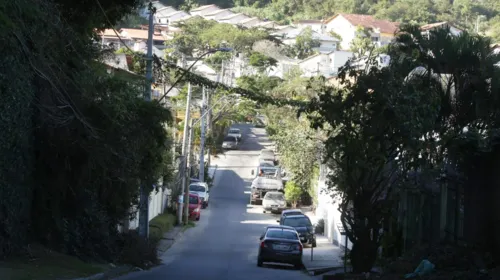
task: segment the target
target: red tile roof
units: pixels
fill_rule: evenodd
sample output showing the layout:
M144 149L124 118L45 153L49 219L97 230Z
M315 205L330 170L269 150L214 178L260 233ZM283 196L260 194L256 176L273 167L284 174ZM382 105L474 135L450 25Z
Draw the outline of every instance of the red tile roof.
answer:
M445 21L446 22L440 22L428 24L421 26L421 30L423 31L427 31L438 27L442 27L449 26L451 27L452 25ZM453 27L459 30L461 30L462 29L456 28L454 25Z
M122 28L121 31L122 33L125 32L126 36L130 38L135 39L147 40L148 38L148 30L138 29ZM163 41L167 39L160 33L156 32L153 36L153 40Z
M398 30L399 23L393 22L387 20L377 19L371 15L349 14L338 14L326 20L325 23L329 23L334 19L339 16L343 17L353 25L356 26L361 26L367 28L379 29L381 33L386 33L393 34Z

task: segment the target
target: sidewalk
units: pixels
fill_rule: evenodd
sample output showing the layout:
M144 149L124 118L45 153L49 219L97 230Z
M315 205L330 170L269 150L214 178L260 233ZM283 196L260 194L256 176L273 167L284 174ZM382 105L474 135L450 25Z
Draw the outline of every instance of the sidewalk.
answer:
M208 169L208 176L213 179L214 179L218 166L219 165L214 165L216 166L209 166Z
M337 246L333 245L325 236L317 234L316 237L317 243L317 247L312 249L312 261L311 258L311 248L308 247L304 248L303 255L303 264L306 270L310 275L314 275L318 272L324 272L332 270L339 268L343 268L343 263L342 258L343 254L343 250Z
M169 231L164 234L158 245L157 251L160 256L168 250L176 241L181 235L185 229L181 226L176 226Z

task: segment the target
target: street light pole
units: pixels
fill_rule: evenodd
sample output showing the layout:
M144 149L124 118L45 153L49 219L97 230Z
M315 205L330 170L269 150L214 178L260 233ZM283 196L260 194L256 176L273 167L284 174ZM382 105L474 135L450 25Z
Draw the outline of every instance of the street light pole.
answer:
M152 52L153 38L154 26L153 19L155 10L154 9L151 2L149 4L149 15L148 38L147 46L146 69L146 82L144 96L145 101L151 101L153 76L152 78L152 63L153 57ZM149 234L149 186L145 186L145 182L141 182L140 189L139 214L139 235L144 238L147 238Z
M199 179L201 182L205 182L205 172L204 174L205 168L204 156L205 154L205 144L206 122L206 116L204 116L207 108L206 107L206 97L207 93L206 92L205 87L203 87L202 92L202 110L201 125L201 129L200 150L200 164Z
M188 135L190 116L190 107L192 91L191 89L191 85L189 82L188 87L188 92L187 96L185 114L184 123L183 140L181 154L182 152L183 159L187 161L182 164L186 167L186 163L189 159L186 156L186 151L188 143L188 139L189 133ZM186 175L187 174L183 174L182 178L181 189L181 196L184 196L184 201L179 201L178 210L178 223L181 224L183 215L182 214L184 208L182 203L187 204L190 202L185 200L185 193L187 181ZM185 169L184 172L185 173Z

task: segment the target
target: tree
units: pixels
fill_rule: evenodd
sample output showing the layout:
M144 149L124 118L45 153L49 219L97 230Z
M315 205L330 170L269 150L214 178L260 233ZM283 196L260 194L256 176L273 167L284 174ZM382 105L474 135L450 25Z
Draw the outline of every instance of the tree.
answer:
M286 183L285 190L285 198L287 202L291 204L293 208L297 208L297 204L301 197L303 192L302 188L293 181L289 181Z
M320 40L313 38L313 31L310 27L306 27L296 38L296 41L294 45L290 47L289 51L290 55L299 59L304 59L310 56L314 53L314 49L320 47Z
M350 50L354 53L356 57L360 57L364 56L375 48L375 46L372 41L371 38L370 30L366 29L362 27L357 27L357 29L355 37L352 41L351 43Z
M249 65L256 68L260 74L262 74L269 69L276 66L278 61L275 59L264 55L264 54L257 52L252 52L249 58Z
M312 101L307 111L314 128L323 128L327 133L327 139L324 143L325 147L325 160L332 172L329 176L328 187L339 201L339 208L342 224L353 246L350 252L350 259L354 272L369 272L375 260L382 236L383 221L388 218L393 209L393 196L398 188L408 183L405 179L409 171L419 167L419 161L415 160L424 149L423 143L418 140L432 130L439 107L438 99L432 93L437 90L437 84L420 81L405 82L407 72L403 71L406 65L395 64L379 70L373 60L368 72L358 72L348 65L339 75L343 87L337 88L324 85L318 89L319 96Z

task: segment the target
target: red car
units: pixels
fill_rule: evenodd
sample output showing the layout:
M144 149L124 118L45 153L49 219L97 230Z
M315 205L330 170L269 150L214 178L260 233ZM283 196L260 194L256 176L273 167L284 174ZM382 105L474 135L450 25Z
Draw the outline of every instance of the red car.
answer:
M198 194L194 194L190 193L189 196L189 218L194 220L199 221L201 213L202 203L202 201Z

